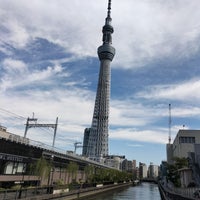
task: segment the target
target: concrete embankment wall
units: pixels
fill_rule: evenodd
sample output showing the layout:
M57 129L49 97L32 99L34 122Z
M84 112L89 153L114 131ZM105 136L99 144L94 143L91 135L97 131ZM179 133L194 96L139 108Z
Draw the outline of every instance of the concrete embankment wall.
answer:
M166 194L163 188L159 183L158 186L160 194L162 200L168 200L170 198L167 198Z
M89 188L76 190L70 192L57 194L51 194L39 196L32 197L30 198L26 198L26 200L47 200L51 199L60 200L69 200L84 199L89 196L92 196L101 193L126 187L133 185L132 181L127 183L116 184L104 186L98 187Z
M169 190L168 189L163 187L162 184L159 183L158 185L161 197L162 200L193 200L196 198L188 197L184 196L173 192Z

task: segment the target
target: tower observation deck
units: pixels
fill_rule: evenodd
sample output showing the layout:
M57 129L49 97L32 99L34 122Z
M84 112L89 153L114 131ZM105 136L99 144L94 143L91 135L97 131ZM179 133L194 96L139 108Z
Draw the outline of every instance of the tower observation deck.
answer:
M107 16L105 20L105 24L102 29L103 35L103 40L102 38L103 43L98 49L98 55L100 62L100 67L98 83L95 103L93 116L91 128L86 128L84 133L83 150L82 155L88 157L93 160L100 161L101 158L108 155L108 134L109 112L110 88L110 81L111 73L110 64L114 57L115 53L115 49L112 45L112 34L114 30L111 24L112 20L111 15L111 0L108 0L108 7Z

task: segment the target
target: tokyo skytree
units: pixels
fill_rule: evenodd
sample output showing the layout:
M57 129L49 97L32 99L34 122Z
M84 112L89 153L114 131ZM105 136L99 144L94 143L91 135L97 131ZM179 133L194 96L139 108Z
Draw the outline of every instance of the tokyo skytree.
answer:
M114 57L115 53L115 49L112 45L112 34L114 30L111 24L112 20L111 15L111 0L109 0L108 5L107 16L105 20L105 24L102 29L103 35L103 40L102 38L103 43L98 49L98 55L100 62L100 67L98 83L95 103L93 116L91 128L86 128L84 133L83 150L82 155L90 158L91 159L99 162L103 157L108 155L108 141L109 109L110 93L110 89L111 73L110 64Z

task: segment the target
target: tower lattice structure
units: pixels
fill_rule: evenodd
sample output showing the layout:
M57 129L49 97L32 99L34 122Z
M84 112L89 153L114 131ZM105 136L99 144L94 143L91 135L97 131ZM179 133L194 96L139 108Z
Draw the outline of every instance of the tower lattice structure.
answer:
M108 0L108 7L107 16L105 20L105 24L102 29L103 35L103 40L102 38L103 43L98 49L98 55L100 62L100 67L98 83L95 103L93 116L91 128L86 128L84 133L83 150L82 154L94 160L99 161L104 156L108 156L108 141L109 119L109 109L110 93L110 89L111 73L110 64L114 57L115 53L115 49L112 45L112 34L114 30L111 24L112 20L111 15L111 0Z

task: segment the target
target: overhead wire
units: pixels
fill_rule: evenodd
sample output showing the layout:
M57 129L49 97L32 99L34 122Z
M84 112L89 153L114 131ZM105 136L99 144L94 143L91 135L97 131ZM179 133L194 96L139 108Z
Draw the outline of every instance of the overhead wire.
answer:
M0 112L2 112L4 113L2 114L0 113L0 115L4 116L3 114L5 114L5 113L10 116L14 118L18 118L16 119L21 120L23 119L24 120L28 119L25 117L15 113L2 108L0 108ZM42 133L46 132L47 133L52 136L52 131L50 129L52 128L37 127L38 128L43 131ZM71 139L58 135L56 135L56 139L63 140L63 139L69 141L74 142L77 140L75 139Z

